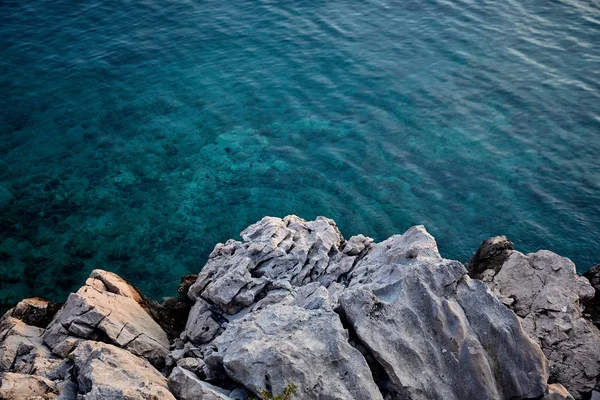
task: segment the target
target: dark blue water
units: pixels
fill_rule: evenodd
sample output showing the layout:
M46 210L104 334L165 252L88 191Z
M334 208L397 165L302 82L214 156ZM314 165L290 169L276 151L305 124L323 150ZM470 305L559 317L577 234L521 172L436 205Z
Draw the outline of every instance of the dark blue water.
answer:
M486 237L506 233L523 252L546 248L573 259L581 272L600 260L600 3L596 0L462 0L349 1L169 0L0 0L0 300L6 304L24 296L39 295L58 299L81 284L92 268L106 268L126 276L155 298L172 293L181 274L198 271L215 243L226 240L265 215L282 216L293 213L308 219L323 214L336 220L346 237L360 232L380 240L421 223L437 238L443 256L465 261Z

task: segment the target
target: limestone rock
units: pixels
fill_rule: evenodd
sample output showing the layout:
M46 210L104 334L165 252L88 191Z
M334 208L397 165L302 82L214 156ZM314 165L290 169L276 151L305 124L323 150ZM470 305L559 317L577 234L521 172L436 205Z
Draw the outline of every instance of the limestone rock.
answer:
M39 376L7 372L0 377L1 381L0 386L0 398L6 400L53 400L58 398L58 391L54 382L46 378Z
M146 358L156 365L162 365L164 358L168 352L169 342L166 334L150 315L140 294L134 288L121 278L114 274L100 270L94 270L84 286L75 293L70 295L65 304L48 327L44 335L44 342L57 354L64 356L73 348L77 338L104 341L126 349L132 353Z
M470 279L463 265L455 261L444 260L439 254L435 241L422 226L411 227L404 235L396 235L378 244L359 263L351 274L349 287L342 293L341 304L346 316L364 346L368 348L387 375L391 397L414 399L450 399L483 398L488 399L533 398L544 394L548 375L545 359L538 346L525 334L515 315L503 306L488 290L485 284Z
M205 360L208 366L214 370L222 367L229 376L257 394L264 389L278 396L287 384L292 383L298 385L298 399L382 399L368 366L362 355L348 343L348 337L336 313L321 308L309 309L287 305L270 305L229 324L225 332L211 344L218 350L207 353Z
M600 329L600 263L587 271L582 275L587 278L594 289L595 293L594 297L584 303L585 308L584 313L587 314L594 325Z
M594 295L594 290L586 279L578 276L574 265L569 259L561 257L549 251L542 250L526 255L516 251L510 251L507 260L498 268L494 267L486 277L493 291L501 298L510 298L512 302L505 302L521 318L522 324L527 333L538 342L550 362L551 372L551 381L562 384L576 398L580 398L595 387L600 376L600 332L593 324L582 317L582 302L589 301Z
M79 343L77 347L69 356L73 361L77 371L77 380L79 388L80 400L95 400L112 399L135 400L145 399L150 400L175 400L174 396L168 391L166 378L147 361L115 346L99 342L89 341L84 341Z
M191 286L189 295L195 300L201 297L230 315L250 306L262 295L274 288L298 286L312 282L320 282L327 287L333 281L342 280L361 256L370 249L372 240L362 236L352 238L346 243L334 222L324 217L308 222L295 216L288 216L283 219L267 217L249 227L240 234L244 242L230 241L216 246L207 263L201 271L195 284Z
M53 303L47 300L40 298L29 298L21 301L10 311L10 315L15 318L22 320L25 323L29 325L41 328L45 328L62 305L61 303Z
M230 392L200 380L197 376L190 371L179 367L176 367L172 372L168 380L168 385L174 395L181 400L194 400L198 399L209 400L228 400Z
M4 372L11 372L27 374L38 374L46 377L51 374L54 367L60 363L60 358L51 354L50 349L43 345L42 340L43 329L25 324L23 321L10 316L11 312L8 312L0 321L0 374Z

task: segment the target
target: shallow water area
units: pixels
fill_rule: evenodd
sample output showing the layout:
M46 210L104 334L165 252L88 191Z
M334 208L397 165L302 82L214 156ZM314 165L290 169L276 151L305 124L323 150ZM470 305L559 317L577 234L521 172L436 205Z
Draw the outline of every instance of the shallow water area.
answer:
M266 215L296 214L308 220L322 214L335 220L346 237L361 233L381 240L421 223L436 237L443 257L466 261L485 237L506 234L522 252L548 249L574 260L580 272L600 262L600 6L597 1L300 1L186 1L10 0L0 2L0 301L6 305L26 296L36 295L58 300L81 285L91 268L103 268L119 273L154 298L174 294L180 275L199 271L215 244L237 236L242 229Z

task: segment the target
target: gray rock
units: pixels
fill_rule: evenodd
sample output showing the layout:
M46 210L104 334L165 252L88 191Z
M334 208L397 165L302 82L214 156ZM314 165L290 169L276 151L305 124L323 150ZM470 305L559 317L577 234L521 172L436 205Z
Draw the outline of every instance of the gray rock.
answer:
M177 361L177 366L183 369L189 370L190 371L197 375L203 374L205 364L203 360L199 358L191 357L186 357Z
M511 250L509 256L500 269L495 269L485 278L499 298L512 300L503 302L511 307L520 318L527 333L539 343L550 363L552 380L563 385L576 398L581 398L595 387L600 376L600 331L589 321L582 317L582 302L589 300L594 296L594 290L586 278L577 276L575 266L569 259L544 250L527 255Z
M193 373L190 371L176 366L169 377L168 384L172 392L181 400L194 400L198 399L211 400L230 400L229 396L230 392L223 389L202 381Z
M265 389L275 395L280 395L286 385L293 383L298 386L298 399L382 399L364 357L348 343L348 336L335 312L320 308L308 310L297 306L272 305L251 313L240 319L230 323L225 332L212 343L217 351L207 353L205 360L209 368L216 369L221 366L231 378L256 394Z
M259 295L274 288L280 288L286 283L290 286L300 286L312 282L320 282L326 286L335 281L342 279L350 270L356 261L370 248L372 240L359 235L345 242L334 222L324 217L308 222L295 216L288 216L283 219L267 217L249 227L241 233L244 243L231 240L224 244L218 244L212 252L208 261L200 273L195 284L190 287L189 296L193 299L202 298L230 315L250 306L256 301Z
M470 279L465 268L459 262L444 260L439 254L435 241L422 226L411 227L404 235L396 235L376 245L368 255L360 261L350 276L350 284L341 297L342 308L364 346L368 348L388 376L391 397L414 399L450 399L483 398L488 399L533 398L544 394L548 375L545 359L538 346L523 331L516 316L502 305L488 290L485 284Z
M594 325L600 329L600 263L587 271L582 275L587 278L594 289L595 290L595 294L593 298L583 303L585 307L584 312L584 316L588 318Z
M201 298L198 298L195 302L190 311L185 328L181 336L195 344L202 344L210 342L223 331L222 325L225 320L218 311L207 302Z
M143 399L152 400L175 400L174 396L170 393L167 387L167 379L147 361L115 346L99 342L89 341L82 341L69 356L73 361L77 371L77 379L80 395L77 399L86 400L95 400L112 399L135 400Z
M78 338L96 340L102 340L126 349L136 355L143 356L154 364L159 366L164 363L164 358L168 354L169 342L166 334L150 315L145 307L142 299L137 290L115 274L100 270L94 270L84 286L75 293L70 295L66 303L56 315L44 334L44 342L57 354L64 357L72 350Z

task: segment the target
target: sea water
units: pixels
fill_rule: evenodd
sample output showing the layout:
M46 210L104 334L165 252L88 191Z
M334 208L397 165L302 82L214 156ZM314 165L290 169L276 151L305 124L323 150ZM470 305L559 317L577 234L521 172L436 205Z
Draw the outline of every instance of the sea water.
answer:
M215 244L237 236L242 229L265 216L295 214L308 219L321 215L335 219L345 237L362 233L379 241L421 223L436 237L443 257L466 261L485 237L506 234L523 253L546 248L574 260L580 272L600 261L600 7L598 0L160 0L1 0L0 13L0 301L6 306L25 296L37 295L59 300L82 284L92 268L108 269L126 277L155 299L174 293L180 275L199 271Z

